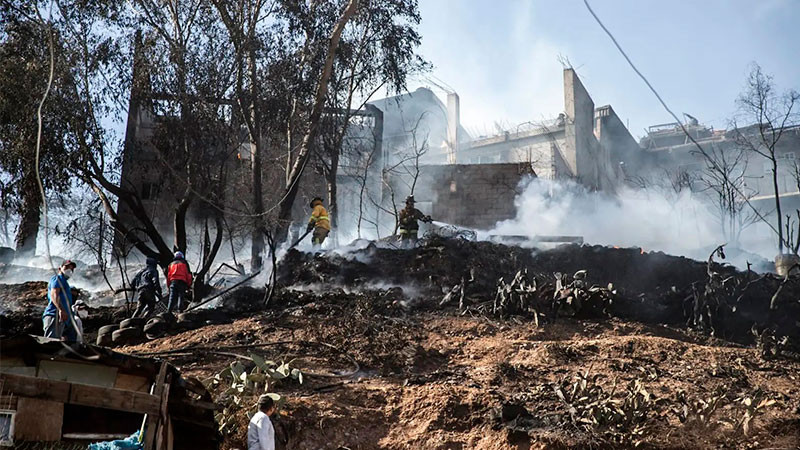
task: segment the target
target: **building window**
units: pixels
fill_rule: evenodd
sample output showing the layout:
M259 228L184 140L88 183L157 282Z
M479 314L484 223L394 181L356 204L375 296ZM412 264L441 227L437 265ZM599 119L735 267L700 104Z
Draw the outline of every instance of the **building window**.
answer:
M0 410L0 446L13 446L14 426L14 421L16 412L11 410Z

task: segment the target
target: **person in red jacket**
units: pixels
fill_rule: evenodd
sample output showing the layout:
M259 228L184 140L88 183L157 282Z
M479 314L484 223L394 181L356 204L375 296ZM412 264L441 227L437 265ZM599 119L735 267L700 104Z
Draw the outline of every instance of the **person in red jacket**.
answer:
M178 312L182 310L182 304L188 288L192 283L192 276L189 265L182 252L178 251L174 254L174 259L168 267L167 282L169 290L168 312L172 312L173 308L177 308Z

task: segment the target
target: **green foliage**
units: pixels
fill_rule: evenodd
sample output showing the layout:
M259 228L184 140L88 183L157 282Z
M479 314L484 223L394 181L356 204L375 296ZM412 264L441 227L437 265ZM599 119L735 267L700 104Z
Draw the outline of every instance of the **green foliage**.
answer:
M302 384L303 380L302 372L298 369L290 367L291 361L278 363L265 359L258 355L251 353L250 358L254 364L249 370L241 361L236 361L218 373L202 382L209 390L227 388L219 394L217 402L225 406L223 410L215 415L221 433L228 434L235 432L237 424L244 414L249 419L257 410L253 397L265 393L273 398L278 409L285 403L285 397L271 391L280 380L293 379Z
M613 442L638 445L646 434L655 417L660 417L659 408L666 400L657 398L647 390L639 379L631 381L626 385L624 390L618 393L616 381L609 391L597 382L603 375L590 375L588 371L577 375L571 379L564 379L559 383L553 385L554 393L566 408L572 424L589 433L598 435L604 440Z
M699 427L703 429L709 428L714 423L712 419L715 413L724 403L727 392L725 388L719 387L709 396L705 398L688 398L686 392L681 390L676 395L678 401L680 406L674 410L678 416L679 420L687 425Z
M761 389L757 389L751 393L742 394L732 401L728 397L728 389L721 385L713 393L706 397L699 397L689 398L685 391L679 391L676 396L680 405L674 410L681 422L688 426L698 427L703 430L710 430L721 424L727 424L747 437L751 434L753 420L777 401L769 398ZM727 410L727 414L723 414L722 410Z

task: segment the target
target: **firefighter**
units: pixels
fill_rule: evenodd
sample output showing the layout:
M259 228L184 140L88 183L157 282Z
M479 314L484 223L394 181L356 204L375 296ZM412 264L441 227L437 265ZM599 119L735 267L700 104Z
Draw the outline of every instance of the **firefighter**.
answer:
M399 212L399 227L400 239L404 247L412 246L417 242L419 226L418 221L420 220L429 224L432 220L430 216L426 216L419 210L415 208L415 200L413 195L406 197L406 207Z
M323 200L319 197L315 197L310 204L312 211L312 213L307 226L307 232L311 232L313 229L312 241L313 247L316 249L320 247L328 235L331 229L330 222L327 211L323 205Z

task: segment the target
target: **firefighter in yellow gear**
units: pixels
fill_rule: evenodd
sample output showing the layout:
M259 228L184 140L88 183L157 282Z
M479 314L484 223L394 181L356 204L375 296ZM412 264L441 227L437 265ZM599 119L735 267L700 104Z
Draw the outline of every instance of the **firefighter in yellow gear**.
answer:
M413 195L406 197L406 207L399 212L399 235L404 247L412 245L416 243L418 238L419 220L428 223L432 221L431 217L426 215L419 210L415 208L415 200Z
M312 201L310 205L312 213L307 226L307 231L313 231L312 239L312 243L315 248L320 247L325 240L331 230L330 221L327 210L323 205L323 200L319 197L315 197Z

